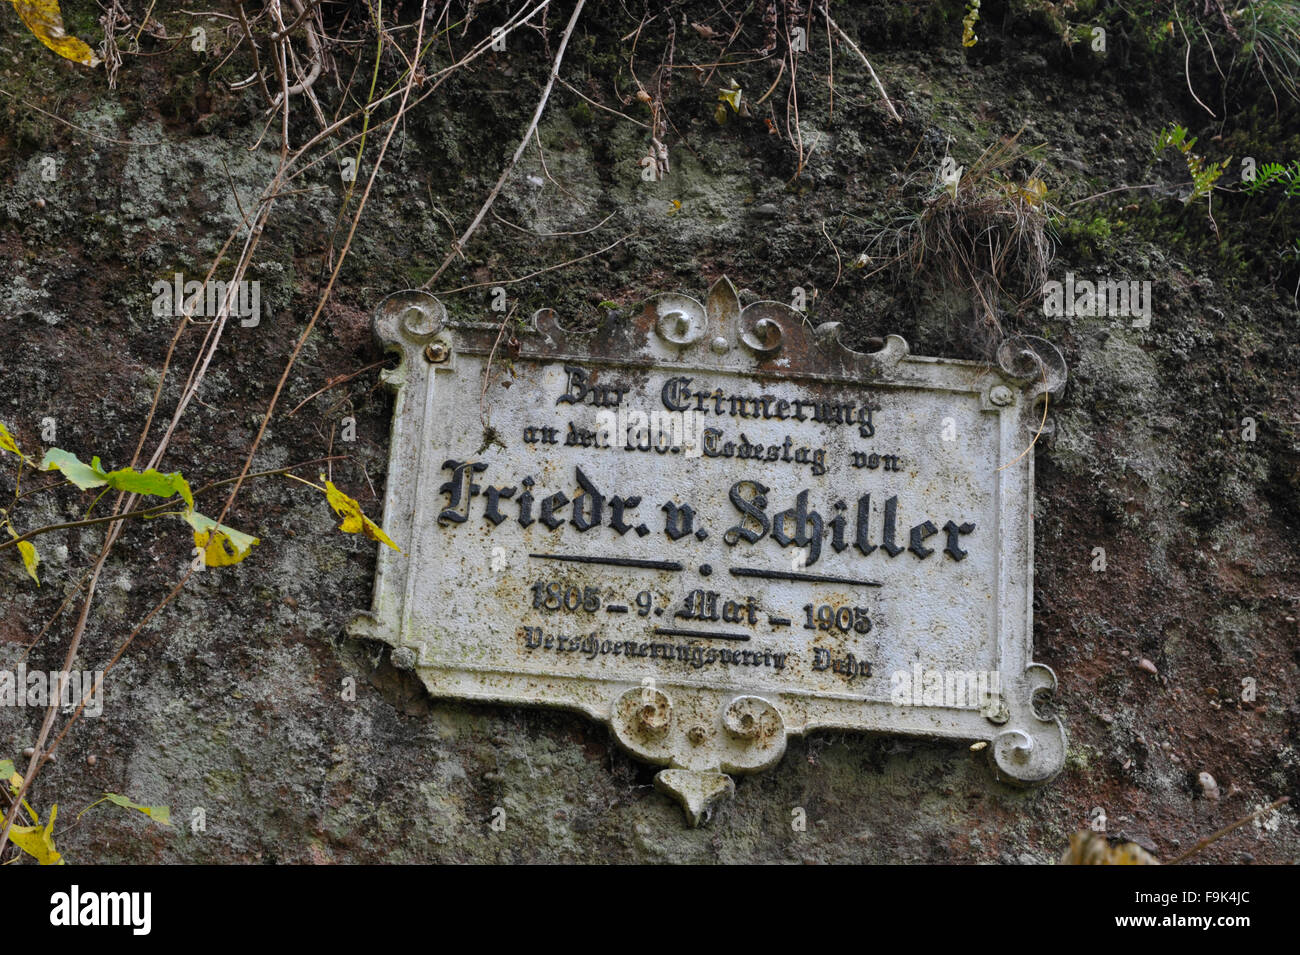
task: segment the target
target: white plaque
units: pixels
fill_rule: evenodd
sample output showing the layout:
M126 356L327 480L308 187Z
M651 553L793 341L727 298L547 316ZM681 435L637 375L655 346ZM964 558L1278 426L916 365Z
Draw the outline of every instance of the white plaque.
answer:
M1047 781L1063 766L1066 734L1038 697L1056 686L1051 668L1032 662L1033 441L1061 376L1029 344L1007 348L1002 366L910 356L905 340L891 334L874 354L855 353L838 342L838 325L809 328L802 314L772 301L742 307L731 282L721 279L702 304L684 295L665 294L588 332L566 331L550 309L536 313L526 330L509 323L450 323L440 302L420 291L393 294L376 310L375 334L403 360L386 378L397 389L383 525L402 552L380 547L372 611L357 618L351 631L393 645L395 664L413 668L435 697L565 707L607 722L622 747L664 768L655 779L698 823L734 786L729 774L760 771L781 759L788 735L830 728L986 741L997 775L1023 784Z

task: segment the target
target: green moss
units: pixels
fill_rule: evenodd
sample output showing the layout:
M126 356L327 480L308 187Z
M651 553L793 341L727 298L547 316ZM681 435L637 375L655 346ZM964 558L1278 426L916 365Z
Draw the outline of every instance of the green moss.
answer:
M81 39L93 48L97 47L103 36L103 31L98 22L99 11L93 0L76 0L76 2L64 2L60 6L65 28L68 33Z
M575 126L583 127L591 125L594 121L594 111L588 103L580 100L569 111L569 115Z
M1065 219L1056 225L1058 235L1063 244L1069 247L1086 261L1096 261L1102 258L1109 247L1115 227L1104 215L1097 213L1089 219Z
M1073 745L1067 748L1065 766L1067 770L1083 773L1088 771L1099 754L1095 748L1082 744L1077 746Z

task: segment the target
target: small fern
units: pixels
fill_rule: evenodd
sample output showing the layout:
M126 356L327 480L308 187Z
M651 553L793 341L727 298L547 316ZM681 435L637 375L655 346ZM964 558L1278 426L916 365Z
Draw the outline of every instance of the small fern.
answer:
M1168 148L1173 147L1183 154L1192 182L1193 191L1184 201L1188 203L1210 195L1218 179L1222 176L1231 160L1231 156L1219 162L1207 162L1200 156L1192 152L1197 141L1196 137L1187 138L1188 129L1176 123L1157 133L1154 138L1154 150L1157 156Z
M1300 160L1295 160L1289 166L1278 163L1264 163L1259 169L1254 179L1244 183L1246 193L1253 195L1263 192L1275 184L1283 184L1284 194L1289 198L1300 198Z

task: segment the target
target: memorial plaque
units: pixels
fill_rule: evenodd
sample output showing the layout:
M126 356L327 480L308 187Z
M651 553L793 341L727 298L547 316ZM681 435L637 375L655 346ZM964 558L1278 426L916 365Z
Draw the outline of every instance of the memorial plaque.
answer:
M383 524L402 551L380 548L372 611L354 621L351 632L392 644L395 664L413 669L435 697L567 707L608 723L616 740L638 758L664 766L655 783L681 801L694 825L734 786L729 774L761 771L781 759L789 735L829 728L985 741L997 776L1029 785L1051 779L1065 761L1065 731L1039 697L1056 686L1052 670L1032 661L1033 442L1064 371L1029 344L1007 346L1000 366L911 356L905 340L891 334L874 353L856 353L838 342L838 325L808 326L802 314L774 301L743 306L725 277L700 301L667 293L588 332L566 330L553 310L538 311L525 330L512 323L451 323L438 300L420 291L393 294L375 312L375 334L403 360L386 378L397 391Z

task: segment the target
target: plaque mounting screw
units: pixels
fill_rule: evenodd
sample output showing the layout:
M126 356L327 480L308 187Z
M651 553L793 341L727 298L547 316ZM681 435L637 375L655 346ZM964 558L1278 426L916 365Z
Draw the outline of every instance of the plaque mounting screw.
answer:
M1006 406L1011 404L1014 397L1010 389L1003 385L997 385L990 390L989 399L992 404L999 406Z
M441 363L447 361L449 355L449 351L446 345L440 342L434 342L427 345L424 350L424 354L427 360L431 363Z

